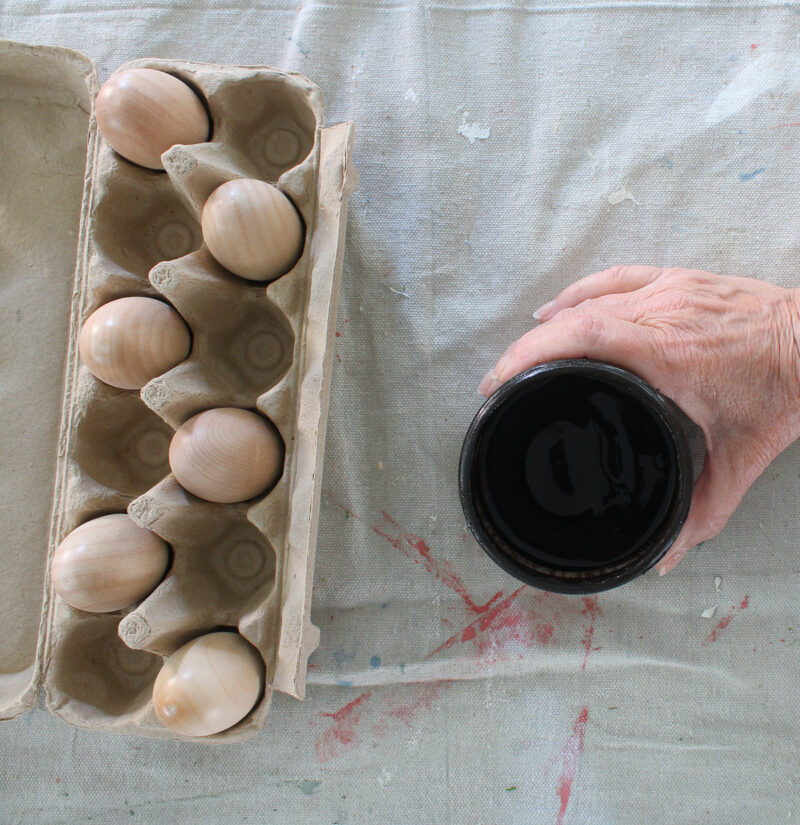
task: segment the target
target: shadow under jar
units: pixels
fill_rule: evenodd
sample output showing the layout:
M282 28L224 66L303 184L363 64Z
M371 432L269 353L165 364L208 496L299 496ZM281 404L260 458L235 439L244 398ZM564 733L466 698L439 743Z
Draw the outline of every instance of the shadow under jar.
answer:
M651 568L666 554L686 520L693 490L693 473L688 431L691 423L673 402L633 374L608 364L583 360L561 360L540 365L511 379L486 401L471 424L462 448L459 477L461 501L471 531L489 556L511 575L538 588L563 593L591 593L619 586Z

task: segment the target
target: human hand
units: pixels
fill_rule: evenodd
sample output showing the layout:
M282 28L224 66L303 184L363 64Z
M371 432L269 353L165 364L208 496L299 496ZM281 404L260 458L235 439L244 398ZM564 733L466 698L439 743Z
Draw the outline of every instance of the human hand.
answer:
M572 284L534 314L542 323L513 343L479 385L479 392L487 397L512 376L541 363L562 358L585 358L611 363L635 373L674 401L703 430L707 451L704 467L696 483L689 515L682 531L658 567L661 576L675 567L692 547L719 534L751 484L783 449L800 436L800 293L749 278L725 277L697 270L621 265L589 276Z

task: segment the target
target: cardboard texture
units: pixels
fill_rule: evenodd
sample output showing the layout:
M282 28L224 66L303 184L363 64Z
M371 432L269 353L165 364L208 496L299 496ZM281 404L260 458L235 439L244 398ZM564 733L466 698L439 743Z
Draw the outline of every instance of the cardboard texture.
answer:
M307 658L320 638L309 617L335 316L348 197L358 183L351 164L352 124L323 128L320 90L300 75L266 69L141 59L125 66L165 70L190 84L206 101L214 127L208 143L174 147L163 156L166 174L135 166L116 155L98 134L90 109L99 85L90 60L70 50L0 42L0 142L7 157L0 187L0 248L5 259L2 289L0 359L8 392L0 401L12 454L0 481L10 532L0 546L0 621L10 630L0 651L0 718L11 718L34 705L41 683L48 709L73 725L155 737L185 738L162 726L151 707L152 686L164 658L190 639L215 629L235 628L260 651L267 668L267 688L253 711L239 725L202 741L242 741L264 724L273 688L303 698ZM151 595L133 609L91 615L71 608L52 591L47 580L48 558L67 533L94 516L125 511L171 544L174 560L165 578ZM250 503L226 505L204 502L185 492L169 473L167 451L173 431L196 412L224 405L256 410L274 422L287 446L283 475L274 490ZM238 177L256 177L276 184L294 202L305 222L304 254L290 272L265 287L233 276L214 261L202 241L199 220L204 201L217 185ZM77 336L87 315L106 302L132 294L166 298L192 329L193 347L187 360L137 391L115 389L95 379L77 356Z

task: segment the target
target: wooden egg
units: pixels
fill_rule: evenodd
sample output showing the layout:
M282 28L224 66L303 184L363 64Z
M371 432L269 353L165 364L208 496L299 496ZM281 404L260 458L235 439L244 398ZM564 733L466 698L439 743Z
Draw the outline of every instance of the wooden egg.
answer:
M301 256L304 242L304 227L302 219L291 201L276 187L263 181L252 179L237 179L223 184L213 191L205 203L202 215L202 234L211 254L223 266L238 276L251 280L272 280L288 272Z
M79 337L79 349L82 358L92 373L103 382L122 389L139 389L155 377L162 374L188 357L191 345L190 332L182 318L172 307L162 301L146 297L127 297L112 301L100 307L86 320Z
M127 514L113 514L97 518L83 524L68 534L55 551L51 564L51 578L55 590L69 605L80 610L97 613L116 611L140 601L152 592L165 574L169 559L168 545L153 532L136 524Z
M276 483L282 472L284 451L283 441L275 427L266 419L252 412L236 408L216 408L196 415L185 422L174 434L169 451L169 463L175 477L186 490L205 500L222 503L241 502L264 493Z
M256 649L238 634L226 631L207 634L189 642L167 658L154 684L153 697L154 708L161 721L172 729L189 736L207 736L228 729L244 718L253 708L263 689L265 677L265 664Z
M122 71L111 76L98 93L95 104L95 114L99 130L114 150L128 160L150 169L163 169L161 155L175 144L192 144L206 141L211 130L207 112L199 98L187 84L175 77L162 71L144 68L136 68Z

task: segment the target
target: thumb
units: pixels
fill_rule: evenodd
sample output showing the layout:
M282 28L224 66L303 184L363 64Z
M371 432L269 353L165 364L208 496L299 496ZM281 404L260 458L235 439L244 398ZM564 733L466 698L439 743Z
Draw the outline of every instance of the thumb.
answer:
M548 361L564 358L586 358L611 363L629 370L652 382L658 377L645 374L653 360L650 340L645 327L611 316L568 307L552 320L531 330L511 345L492 370L480 383L478 392L488 397L509 379L529 368Z
M674 569L691 548L719 534L722 530L740 502L744 492L734 473L730 469L707 455L703 470L695 483L693 498L687 519L681 532L663 560L657 566L658 572L662 576Z

